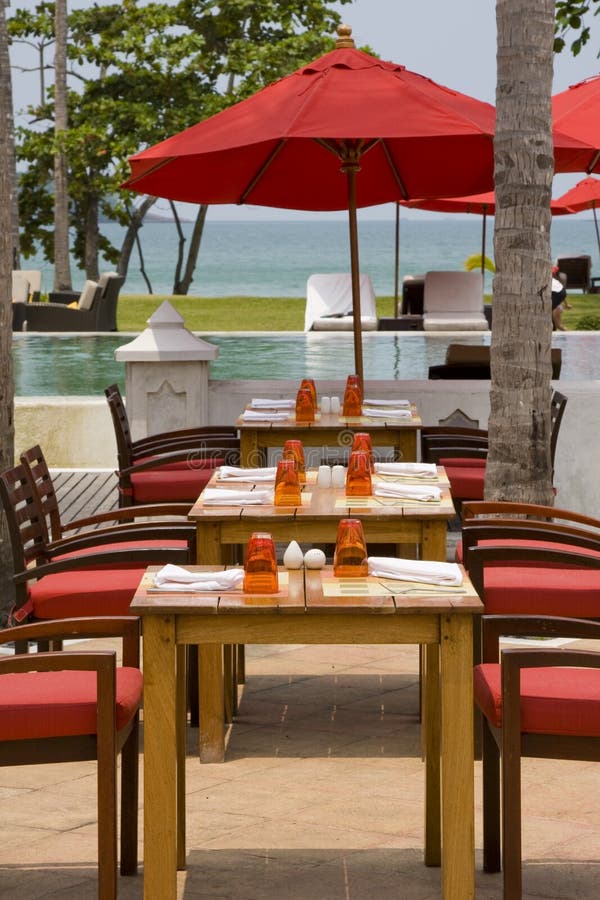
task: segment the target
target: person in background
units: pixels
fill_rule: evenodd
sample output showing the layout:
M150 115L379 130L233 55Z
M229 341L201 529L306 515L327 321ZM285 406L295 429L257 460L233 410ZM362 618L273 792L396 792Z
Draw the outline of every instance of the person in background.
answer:
M563 309L571 309L572 307L567 298L566 286L560 278L558 266L553 266L552 273L551 291L552 297L552 314L553 330L558 330L565 331L566 329L562 322L562 315Z

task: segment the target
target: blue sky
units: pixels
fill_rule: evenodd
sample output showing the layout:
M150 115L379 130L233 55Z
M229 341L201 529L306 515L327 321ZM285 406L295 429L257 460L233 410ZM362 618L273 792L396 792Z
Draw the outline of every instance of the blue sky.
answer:
M495 101L496 36L495 3L491 0L355 0L350 5L333 4L340 10L344 22L351 25L357 45L368 44L381 57L395 61L442 84L491 103ZM591 17L590 24L594 38L576 59L566 51L555 57L554 92L558 92L600 71L600 61L597 57L600 31L600 18ZM314 217L310 214L247 207L212 207L209 216L216 218L239 218ZM15 72L13 76L15 84L16 107L26 105L29 91L37 91L37 77L22 76ZM554 196L560 195L580 179L584 174L556 176ZM360 212L361 217L380 219L395 216L393 204ZM12 6L31 8L35 6L34 0L13 0ZM91 0L69 0L70 7L91 5ZM437 215L410 211L412 217ZM334 213L332 217L343 217L344 213Z

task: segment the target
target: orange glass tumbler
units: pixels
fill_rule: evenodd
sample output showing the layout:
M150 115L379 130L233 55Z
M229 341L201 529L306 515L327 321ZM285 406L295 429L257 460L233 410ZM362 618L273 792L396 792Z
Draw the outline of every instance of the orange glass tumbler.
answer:
M303 446L301 441L296 439L291 439L286 441L285 442L283 448L283 459L295 459L298 476L298 479L301 484L306 482L305 460Z
M357 375L348 375L343 401L343 416L357 417L362 414L362 391L359 379Z
M308 388L311 392L313 403L315 410L317 409L318 403L317 393L315 384L314 379L310 378L305 378L301 380L300 389Z
M274 542L270 533L256 532L251 534L247 546L244 574L243 589L245 593L256 594L268 594L277 593L279 587L276 555Z
M274 506L301 506L301 493L297 467L295 459L288 458L279 460L276 474L274 492Z
M313 422L315 419L315 406L313 402L312 393L309 387L299 389L296 400L296 422Z
M371 469L371 465L368 451L364 450L353 450L350 455L346 479L346 486L345 490L347 496L371 496L372 492Z
M371 437L369 433L363 432L356 432L354 435L351 451L361 450L367 452L369 455L370 468L371 472L374 472L374 456L372 446Z
M347 519L339 520L333 566L334 577L364 577L368 575L367 549L362 526L360 519Z

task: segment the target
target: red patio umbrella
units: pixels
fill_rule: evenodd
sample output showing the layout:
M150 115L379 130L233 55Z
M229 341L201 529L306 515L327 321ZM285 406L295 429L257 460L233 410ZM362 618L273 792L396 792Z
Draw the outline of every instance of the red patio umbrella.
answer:
M385 62L355 49L349 28L341 26L336 49L224 111L130 158L131 175L123 187L174 200L202 203L249 204L303 210L349 210L349 216L356 372L363 377L360 313L359 272L356 208L416 197L450 196L487 190L493 186L493 139L495 112L492 106L439 85L394 63Z
M600 202L600 179L589 177L579 182L572 188L560 197L557 202L569 208L573 212L578 212L591 209L593 213L596 234L599 254L600 254L600 232L597 218L596 209Z
M573 138L588 148L586 152L561 161L556 166L556 172L583 172L590 173L600 171L600 128L598 123L600 114L600 75L596 75L570 87L566 90L553 96L552 100L553 120L554 128L565 136Z

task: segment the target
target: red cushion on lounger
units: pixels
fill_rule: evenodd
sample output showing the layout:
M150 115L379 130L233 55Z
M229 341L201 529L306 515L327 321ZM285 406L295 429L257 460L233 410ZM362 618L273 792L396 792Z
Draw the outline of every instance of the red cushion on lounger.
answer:
M458 467L481 468L485 468L486 462L486 458L472 457L473 458L464 457L466 458L455 457L440 459L438 464L445 467Z
M157 539L153 540L127 541L116 543L99 544L93 547L54 556L52 561L58 561L82 555L89 557L95 553L99 553L120 550L147 548L183 550L188 548L188 543L183 540L175 540ZM118 563L101 563L98 568L135 568L140 569L140 560L129 562L125 561ZM93 560L90 560L89 568L93 568Z
M509 614L550 615L589 618L600 618L600 569L576 569L557 566L540 567L533 565L501 565L486 567L484 575L484 605L487 614Z
M187 502L194 503L214 473L214 467L207 468L164 471L149 471L131 475L135 503L172 502Z
M521 715L522 731L531 733L600 736L600 669L559 668L525 669L521 670ZM481 664L474 668L474 690L476 703L494 726L500 727L502 722L501 673L499 664Z
M96 733L97 723L97 677L95 672L83 671L10 673L0 676L0 740L20 740ZM116 723L118 731L131 720L140 705L142 697L142 674L138 668L121 667L116 670Z
M105 616L129 614L129 607L144 572L145 567L134 569L88 569L47 575L29 585L29 597L33 604L33 613L35 618L46 619L104 615Z
M484 494L485 467L477 466L458 466L446 465L445 470L450 483L450 487L451 495L462 500L483 500Z

